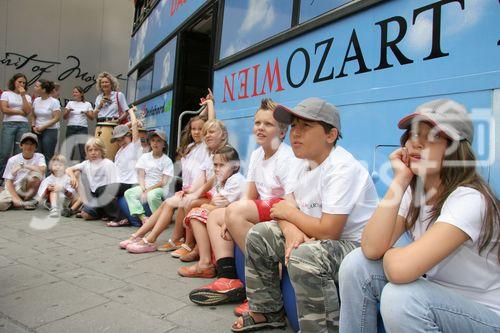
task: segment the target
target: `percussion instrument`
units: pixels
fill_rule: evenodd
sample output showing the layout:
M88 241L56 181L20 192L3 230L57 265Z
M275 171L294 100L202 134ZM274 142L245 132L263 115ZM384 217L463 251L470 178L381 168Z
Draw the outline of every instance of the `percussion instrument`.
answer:
M118 125L115 123L103 122L99 122L96 124L95 137L100 138L103 142L105 146L106 150L106 158L113 160L117 151L119 148L117 142L111 143L111 139L114 127Z

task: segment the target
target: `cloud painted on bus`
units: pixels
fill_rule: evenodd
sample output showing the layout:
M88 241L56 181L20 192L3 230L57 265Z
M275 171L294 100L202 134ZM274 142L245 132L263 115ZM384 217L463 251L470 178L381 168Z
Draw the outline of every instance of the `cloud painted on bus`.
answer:
M354 24L350 30L344 22L342 29L338 29L333 25L330 32L320 40L315 41L305 36L298 47L291 48L284 45L277 48L289 50L284 55L279 52L265 52L273 55L268 57L259 56L255 62L245 61L244 65L234 66L216 81L216 92L223 103L237 101L272 93L282 92L288 89L301 88L305 83L313 84L371 73L375 73L389 69L417 63L423 63L450 56L454 50L448 46L447 39L464 29L465 24L473 25L480 21L480 17L484 11L484 5L475 7L477 0L444 0L436 2L431 2L424 6L407 10L406 16L396 15L373 22L372 26L360 28ZM468 18L468 23L456 23L462 19ZM339 30L343 34L336 35ZM405 3L411 5L415 2ZM294 41L287 43L293 45Z

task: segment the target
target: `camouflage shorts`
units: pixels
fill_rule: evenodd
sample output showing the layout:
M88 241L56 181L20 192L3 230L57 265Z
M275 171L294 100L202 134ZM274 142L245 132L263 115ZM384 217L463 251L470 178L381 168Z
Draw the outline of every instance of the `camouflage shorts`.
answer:
M338 330L339 310L339 301L337 289L335 282L338 281L338 270L342 260L350 252L359 246L358 242L343 240L321 240L302 244L296 249L292 251L287 267L295 292L301 332L329 332ZM283 305L280 288L279 263L284 264L285 246L285 239L281 230L276 222L264 222L256 225L252 228L247 236L246 243L247 254L245 271L247 288L247 295L251 311L258 312L274 312L280 310Z

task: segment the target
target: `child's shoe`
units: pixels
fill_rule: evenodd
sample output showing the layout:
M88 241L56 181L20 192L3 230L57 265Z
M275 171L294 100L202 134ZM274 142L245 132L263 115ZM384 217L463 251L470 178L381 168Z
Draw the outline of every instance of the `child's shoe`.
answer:
M216 305L231 302L237 302L245 299L245 288L242 282L238 279L220 278L211 283L196 289L190 292L189 298L193 303L201 305Z
M129 244L126 248L129 253L133 253L138 254L144 253L155 252L157 249L156 245L152 243L149 243L144 237L143 239L137 242Z
M141 239L141 237L138 237L134 235L131 235L129 238L119 243L119 247L122 249L126 249L129 244L135 243L140 241Z

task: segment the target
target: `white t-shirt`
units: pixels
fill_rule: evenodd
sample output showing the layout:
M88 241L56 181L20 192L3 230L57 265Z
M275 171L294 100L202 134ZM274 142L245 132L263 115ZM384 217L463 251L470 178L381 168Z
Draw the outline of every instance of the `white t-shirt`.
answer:
M34 113L36 117L35 120L35 126L42 126L53 118L53 112L56 111L61 110L60 101L52 97L48 97L47 99L42 99L41 97L37 97L33 103ZM52 129L58 129L60 125L59 126L59 121L47 128Z
M205 180L207 180L212 177L215 173L214 174L213 159L214 154L212 154L208 153L208 155L205 160L204 160L200 166L200 172L199 176L201 176L201 172L204 172L205 178Z
M35 153L31 159L25 159L21 152L20 154L15 155L8 159L8 161L3 174L3 179L8 179L13 181L14 185L18 185L21 181L30 171L25 168L18 171L15 176L11 173L13 168L18 165L22 162L25 165L42 166L46 166L45 156L40 153Z
M140 140L134 141L136 142L131 142L126 146L124 148L120 148L116 153L114 162L118 170L118 182L128 184L137 184L137 172L135 168L137 162L142 155L142 149L141 145Z
M290 146L282 142L277 151L268 159L264 161L264 149L261 147L252 152L250 160L247 178L247 182L254 182L261 200L267 200L282 197L286 194L292 193L296 180L291 173L300 162L295 156Z
M1 94L0 99L2 101L8 101L8 108L21 111L23 103L21 95L16 93L12 91L5 91ZM28 122L27 116L15 115L8 115L4 113L3 122L11 122L15 121L22 122ZM32 102L31 96L27 94L25 96L30 105Z
M77 126L88 127L88 121L87 117L85 113L87 111L91 111L93 110L92 106L90 102L73 101L69 101L66 105L66 109L73 109L69 113L67 125L70 126Z
M74 188L70 185L70 178L69 176L65 174L61 177L57 177L53 174L52 174L46 178L41 182L37 195L39 198L43 198L45 196L45 192L48 186L51 185L60 185L67 191L73 194L77 193L76 192Z
M193 144L195 143L191 143L187 148L194 147L191 150L187 156L181 158L182 179L183 183L183 188L187 188L192 185L197 178L200 174L201 169L200 168L203 163L209 159L209 154L205 143L203 142L193 147Z
M105 117L112 117L117 118L119 115L119 108L117 102L118 101L120 105L122 112L126 112L129 108L128 109L128 104L125 97L123 93L121 92L112 91L110 97L110 102L101 108L98 114L98 118ZM103 97L102 93L96 97L95 105L98 107Z
M173 164L171 160L168 156L164 154L158 158L153 157L153 152L142 154L142 155L137 162L136 169L145 169L145 183L146 189L156 184L161 181L164 174L172 178L174 175L174 169Z
M338 146L333 148L329 156L318 166L310 171L308 162L304 160L298 170L297 183L294 192L295 199L300 210L308 215L318 218L324 213L329 214L349 214L340 239L346 240L360 241L363 228L375 210L378 204L378 198L374 184L367 170L344 148Z
M86 160L72 167L78 170L85 174L89 182L90 190L94 193L98 187L118 182L118 171L115 165L111 160L107 159L101 159L96 161L92 161Z
M500 267L495 249L488 254L488 248L479 255L478 250L478 245L485 214L486 205L484 196L477 190L467 187L457 187L448 197L444 203L441 212L437 218L436 223L448 223L458 228L467 234L470 238L455 251L427 272L427 279L444 287L454 291L471 300L483 304L500 315ZM413 239L417 240L427 231L432 206L424 206L415 224L414 229L410 231ZM406 219L411 203L411 193L408 188L403 197L398 214Z
M216 184L210 191L213 197L218 194L225 198L231 203L240 199L246 187L246 183L245 178L242 174L238 172L229 177L226 181L223 187L220 187Z

